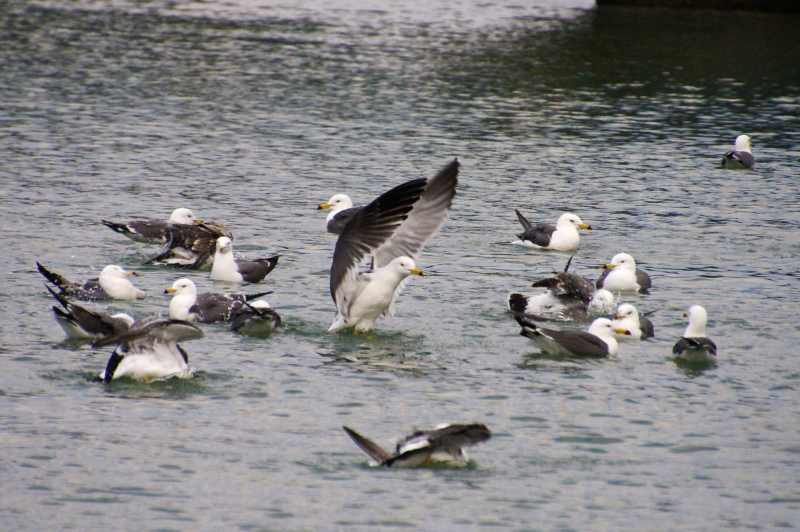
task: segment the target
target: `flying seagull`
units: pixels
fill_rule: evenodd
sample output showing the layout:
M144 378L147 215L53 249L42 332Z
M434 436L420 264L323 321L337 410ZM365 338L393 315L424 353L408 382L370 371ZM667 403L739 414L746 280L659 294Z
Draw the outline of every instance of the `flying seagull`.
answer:
M438 464L460 467L467 465L468 459L464 447L474 445L488 440L491 436L490 430L483 424L474 423L472 424L443 424L431 430L418 430L400 440L397 444L394 452L390 453L374 442L348 427L343 425L344 430L361 450L365 452L378 466L420 467Z
M346 224L337 239L330 272L330 292L337 307L337 315L328 332L333 332L352 327L358 332L370 331L379 316L391 316L402 281L410 275L423 275L415 261L425 245L445 221L456 190L459 162L455 159L432 178L412 180L389 190L358 211ZM372 256L372 271L359 272L359 265L366 256Z

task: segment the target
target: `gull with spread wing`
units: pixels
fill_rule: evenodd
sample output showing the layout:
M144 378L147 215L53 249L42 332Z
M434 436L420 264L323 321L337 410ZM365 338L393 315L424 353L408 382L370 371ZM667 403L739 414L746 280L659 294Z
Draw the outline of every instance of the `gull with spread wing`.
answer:
M425 245L445 221L455 193L459 168L458 160L454 159L432 178L422 178L406 182L386 192L356 212L342 229L336 244L330 274L330 291L337 308L337 315L328 332L334 332L353 327L357 333L371 330L379 316L392 316L395 302L403 281L410 275L423 275L415 261ZM372 257L372 269L368 272L358 271L362 260L368 256Z

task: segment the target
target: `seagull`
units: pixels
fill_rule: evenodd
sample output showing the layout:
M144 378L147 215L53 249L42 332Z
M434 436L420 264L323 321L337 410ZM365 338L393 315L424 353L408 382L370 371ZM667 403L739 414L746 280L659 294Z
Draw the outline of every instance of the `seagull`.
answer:
M431 430L418 430L400 440L397 444L394 453L390 453L377 444L347 426L342 427L359 448L372 458L377 466L421 467L439 464L455 467L465 467L469 460L464 447L474 445L488 440L491 436L491 431L483 424L473 423L471 424L443 424Z
M257 283L261 281L277 266L279 255L267 258L262 258L250 260L236 260L233 253L233 245L231 239L225 235L216 240L216 250L210 275L213 280L239 283L243 282L252 283Z
M330 213L327 215L326 222L327 231L333 234L340 235L346 224L348 223L362 207L353 207L353 203L350 197L345 194L339 193L334 195L328 200L318 205L318 210L326 210L330 209Z
M182 225L190 225L202 223L201 219L195 217L194 213L189 208L177 208L171 214L167 221L152 219L147 219L133 220L126 223L121 223L104 220L100 221L114 231L123 235L137 242L159 244L166 244L169 239L169 227L171 224Z
M515 209L517 217L524 230L516 236L526 245L542 249L568 252L577 250L580 240L579 229L591 230L591 226L583 222L577 215L570 213L563 213L558 219L555 225L543 223L531 224L519 211Z
M752 169L754 165L754 159L752 152L751 138L747 135L739 135L735 141L734 149L725 153L721 161L721 167L728 169Z
M654 336L654 327L652 322L646 317L640 317L638 311L634 305L626 303L619 306L615 314L613 323L615 328L627 331L622 334L617 334L618 340L640 340L649 338Z
M596 290L592 282L584 277L568 271L573 259L571 256L563 271L557 273L552 277L535 281L531 286L548 288L548 293L531 296L515 293L509 294L508 307L513 312L520 312L537 320L585 320L590 317L610 315L613 311L614 295L605 289Z
M158 263L181 266L196 269L206 268L210 266L215 254L217 239L224 236L233 239L233 235L223 224L212 222L203 222L192 225L169 225L167 229L168 239L159 254L149 259L147 263Z
M75 299L92 301L113 299L118 300L125 300L140 299L145 297L145 292L137 288L127 279L131 276L137 276L137 272L127 271L116 265L109 265L103 268L98 278L94 278L81 283L71 282L61 275L49 270L37 261L36 265L38 270L47 280L58 288L61 295Z
M267 301L261 299L251 302L247 302L234 313L231 319L231 330L235 332L249 336L268 336L278 328L282 323L281 318L277 312L272 309Z
M88 339L95 340L116 335L128 330L134 323L134 318L125 313L108 314L100 311L91 310L76 303L68 301L65 297L48 286L45 286L51 295L59 302L63 309L57 306L51 307L56 321L64 331L68 338L84 340Z
M587 332L576 330L555 330L540 328L532 321L520 314L516 314L515 318L522 328L520 334L533 340L542 351L555 355L573 357L588 357L601 358L615 355L618 351L618 344L613 333L625 334L624 329L616 329L610 320L606 318L598 318L594 320Z
M169 315L171 319L182 320L193 322L210 323L224 321L230 321L237 311L249 301L273 292L266 292L251 294L239 294L229 295L217 293L206 293L198 295L195 283L187 278L182 278L175 281L171 287L167 288L164 292L173 296L169 304Z
M456 158L432 178L412 180L389 190L358 211L346 224L337 239L330 274L330 292L337 307L337 316L328 331L333 332L352 327L357 332L366 332L372 329L378 316L391 316L402 282L410 275L422 276L423 272L416 264L415 260L427 242L444 222L455 193L459 164ZM359 265L364 257L372 256L372 271L360 273Z
M644 271L637 269L635 260L632 256L626 253L619 253L612 258L611 262L603 266L604 271L598 279L596 283L597 288L604 288L612 292L633 291L641 293L647 293L652 285L649 275Z
M98 376L105 384L119 378L126 377L145 382L175 377L188 378L193 374L188 364L188 354L177 343L203 337L203 333L196 325L180 320L155 318L141 323L118 335L103 339L94 343L94 348L114 344L118 344L107 363L104 371Z
M673 346L673 353L677 359L689 362L715 362L717 357L717 349L715 343L706 336L707 314L705 308L699 305L692 305L684 316L690 320L682 338Z

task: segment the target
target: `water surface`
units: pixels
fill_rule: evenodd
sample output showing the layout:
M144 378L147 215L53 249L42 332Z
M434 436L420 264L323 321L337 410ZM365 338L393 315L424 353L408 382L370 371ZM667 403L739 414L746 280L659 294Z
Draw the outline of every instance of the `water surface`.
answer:
M796 16L694 13L593 8L591 1L495 2L394 2L367 8L359 2L109 2L57 1L4 3L0 36L0 191L5 246L0 314L2 478L0 521L5 529L316 530L434 529L573 530L714 530L793 528L800 517L800 369L797 364L800 233L800 56ZM236 337L221 326L205 326L206 338L185 345L199 374L192 381L101 386L91 382L110 352L64 343L34 261L83 278L112 262L140 270L146 300L110 305L140 316L167 311L162 292L182 273L141 264L155 249L129 242L99 224L101 218L165 217L178 205L232 226L238 253L248 256L282 253L281 263L265 284L287 327L267 340ZM334 316L327 275L333 243L315 206L335 192L347 191L361 204L403 180L430 175L456 155L463 166L450 219L419 261L432 275L408 283L396 316L367 338L324 333ZM618 251L633 253L654 278L653 294L626 298L653 315L657 337L601 362L564 361L540 356L504 309L506 295L563 266L567 257L509 246L518 230L514 207L533 219L552 220L569 208L596 228L583 238L574 268L590 277ZM471 452L476 466L463 470L373 470L339 427L347 423L387 445L414 427L473 420L487 423L495 438ZM706 305L720 353L719 366L702 371L678 367L668 357L684 326L680 313L693 302ZM752 135L757 168L750 173L718 170L718 158L742 132ZM190 274L202 290L225 290L201 273Z

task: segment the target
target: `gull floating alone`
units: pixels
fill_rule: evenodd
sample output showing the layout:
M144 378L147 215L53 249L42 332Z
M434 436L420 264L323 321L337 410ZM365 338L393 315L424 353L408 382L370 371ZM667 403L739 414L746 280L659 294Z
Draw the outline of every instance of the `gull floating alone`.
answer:
M37 262L37 269L47 280L58 288L61 295L70 298L93 301L114 299L119 300L125 300L140 299L145 297L145 292L135 287L127 277L139 275L135 272L127 271L116 265L109 265L103 268L98 278L91 279L81 283L70 281L63 276L44 267L41 263Z
M579 229L591 230L591 226L583 222L577 215L570 213L562 213L555 225L544 223L533 224L521 214L519 210L514 209L518 219L523 228L523 232L516 235L524 245L542 249L569 252L577 250L580 240Z
M754 158L752 154L752 149L751 138L747 135L739 135L735 141L734 149L725 153L721 161L721 167L728 169L752 169L754 165Z
M714 363L717 358L717 349L715 343L707 337L706 329L707 321L707 313L705 308L699 305L692 305L684 315L690 321L687 326L683 335L673 347L673 353L676 357L676 359L691 362Z

